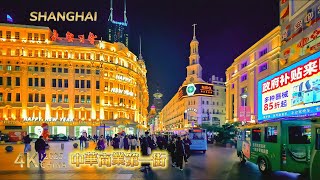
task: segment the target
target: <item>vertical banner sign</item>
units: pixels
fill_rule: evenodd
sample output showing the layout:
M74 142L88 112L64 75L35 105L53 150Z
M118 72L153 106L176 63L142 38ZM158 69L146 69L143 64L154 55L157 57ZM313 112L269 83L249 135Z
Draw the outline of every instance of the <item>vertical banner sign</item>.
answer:
M268 120L270 119L286 117L311 117L320 115L320 51L314 54L268 77L259 81L258 84L258 121Z
M240 106L239 111L239 121L243 122L247 122L251 121L251 110L249 106Z

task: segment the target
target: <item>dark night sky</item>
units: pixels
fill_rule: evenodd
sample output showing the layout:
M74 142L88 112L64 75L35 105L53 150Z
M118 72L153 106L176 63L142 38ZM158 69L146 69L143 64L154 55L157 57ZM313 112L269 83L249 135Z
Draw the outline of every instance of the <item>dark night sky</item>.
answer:
M164 96L164 105L171 99L185 79L189 53L189 44L192 39L192 24L197 23L197 38L199 42L200 62L203 68L203 76L206 81L214 74L225 79L225 71L231 64L235 58L247 49L279 24L279 9L278 0L127 0L127 16L130 28L129 49L138 55L139 49L139 33L142 37L142 51L146 64L148 72L148 84L150 97L154 93L158 83ZM50 0L46 1L40 0L6 0L6 3L2 2L0 9L0 22L5 22L5 14L10 14L14 18L14 23L21 24L41 25L50 27L52 29L57 29L60 35L64 36L67 30L77 35L82 34L86 35L90 32L97 33L99 40L101 36L106 40L107 19L109 15L110 0L88 0L80 2L75 0ZM98 12L98 22L33 22L29 21L31 11L52 12L85 11ZM123 0L114 0L114 8L116 20L122 20Z

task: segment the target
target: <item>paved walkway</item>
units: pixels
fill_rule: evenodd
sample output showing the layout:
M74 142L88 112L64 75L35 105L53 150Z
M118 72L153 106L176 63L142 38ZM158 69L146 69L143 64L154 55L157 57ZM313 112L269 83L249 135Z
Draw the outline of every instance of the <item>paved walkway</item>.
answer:
M37 168L33 167L29 169L25 166L22 168L14 163L20 152L23 152L24 144L18 144L13 146L15 151L9 153L5 151L6 145L0 145L0 179L53 179L57 180L64 179L111 179L136 180L140 179L161 180L205 180L209 179L218 180L263 180L267 179L278 180L297 180L299 175L295 174L282 172L276 172L269 178L263 177L255 164L248 162L244 165L241 165L237 157L235 149L221 147L212 145L208 145L208 149L206 153L198 152L193 153L189 160L189 164L184 166L183 172L170 166L166 169L162 170L154 170L149 173L143 173L138 170L127 170L119 168L107 169L91 167L87 165L87 167L77 168L69 165L65 168L58 168L54 169L44 168ZM50 142L51 148L47 151L47 155L53 152L64 152L63 161L68 163L68 154L75 151L72 145L75 141L71 141L69 142ZM93 152L95 146L92 141L88 149ZM64 143L64 150L61 150L61 143ZM32 153L34 153L34 142L32 145ZM111 146L106 150L112 150Z
M77 142L79 145L79 141L72 141L68 142L50 142L50 149L46 151L47 155L51 153L57 153L64 152L62 160L58 162L65 162L67 166L65 168L59 167L61 168L50 169L47 167L41 168L32 166L28 169L26 166L22 167L14 163L19 155L19 153L23 153L24 148L24 144L16 144L12 145L14 148L13 152L6 152L4 148L8 145L0 145L0 157L1 161L0 166L0 179L131 179L134 173L138 173L135 177L139 179L140 173L138 170L134 170L130 171L119 168L107 169L100 169L93 167L83 168L76 168L68 164L68 158L69 152L80 151L79 147L76 150L73 146L73 143ZM95 145L93 142L90 142L89 148L85 149L87 150L94 151ZM34 147L34 143L31 143L32 149L30 153L31 154L35 153ZM65 144L64 145L64 150L61 149L61 143ZM111 151L112 147L109 147L107 149Z

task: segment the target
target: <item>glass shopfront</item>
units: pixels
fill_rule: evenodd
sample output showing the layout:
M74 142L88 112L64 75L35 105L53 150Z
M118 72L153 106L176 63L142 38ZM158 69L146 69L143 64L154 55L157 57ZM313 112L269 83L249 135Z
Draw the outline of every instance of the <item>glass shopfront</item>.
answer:
M67 136L69 135L69 127L67 126L49 126L49 133L50 135L63 134ZM28 129L28 134L31 134L29 135L36 138L38 137L42 134L43 128L40 126L29 126Z
M69 135L69 127L67 126L52 126L51 129L49 125L49 130L50 134L54 135L57 134L63 134L67 136Z
M28 133L31 138L37 138L42 134L43 128L40 126L29 126L28 129Z
M76 137L80 137L83 133L87 133L87 135L91 135L92 137L92 127L90 126L75 126L75 135Z

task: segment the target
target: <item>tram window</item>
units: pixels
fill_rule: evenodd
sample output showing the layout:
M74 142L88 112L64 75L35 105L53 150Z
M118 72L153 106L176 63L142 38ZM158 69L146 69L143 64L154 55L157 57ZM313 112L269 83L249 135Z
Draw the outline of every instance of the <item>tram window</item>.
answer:
M245 139L245 131L239 131L238 134L238 140L244 141Z
M289 144L310 144L311 134L311 126L289 126Z
M245 140L249 142L251 142L251 130L250 129L246 129L245 132Z
M315 142L316 146L316 149L319 150L320 150L320 128L317 128L316 131L316 144Z
M203 134L205 133L198 132L200 133L196 132L191 132L193 133L189 133L189 138L192 140L203 140L205 135Z
M252 141L259 142L261 141L261 128L256 128L252 129Z
M265 137L264 141L267 142L277 143L277 128L276 126L272 126L270 127L266 127L265 130Z

